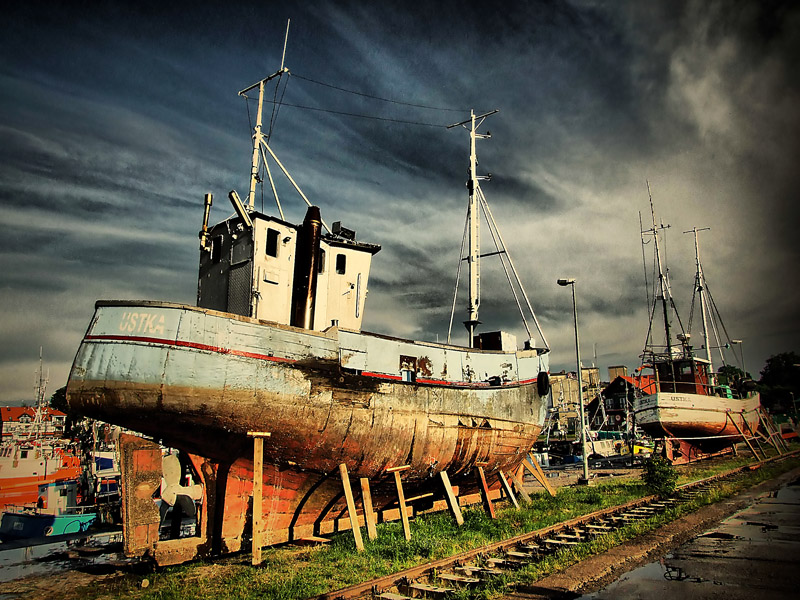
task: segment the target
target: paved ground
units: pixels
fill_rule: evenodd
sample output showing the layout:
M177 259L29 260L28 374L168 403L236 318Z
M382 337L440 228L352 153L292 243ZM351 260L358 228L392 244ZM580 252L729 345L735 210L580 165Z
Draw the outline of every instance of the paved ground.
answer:
M514 599L572 598L604 600L637 598L665 600L748 599L768 598L774 600L800 597L800 468L770 482L766 482L728 501L705 507L654 532L563 570L509 596Z
M630 572L602 590L583 597L601 600L621 598L658 598L662 600L677 598L733 600L763 598L800 598L800 479L796 479L775 493L760 497L755 502L656 562Z

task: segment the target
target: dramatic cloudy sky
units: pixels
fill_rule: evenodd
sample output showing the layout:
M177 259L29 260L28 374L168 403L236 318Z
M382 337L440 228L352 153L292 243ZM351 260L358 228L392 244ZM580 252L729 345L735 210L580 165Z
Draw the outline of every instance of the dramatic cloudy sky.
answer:
M636 367L648 324L638 212L649 216L648 179L659 219L670 226L666 242L675 302L687 321L695 263L690 227L711 227L701 234L701 250L708 283L731 337L743 339L747 369L757 374L770 354L798 349L798 189L800 11L794 2L632 1L628 2L417 2L407 9L398 3L354 2L160 3L18 3L0 22L0 248L0 402L30 400L41 345L52 391L66 383L69 366L98 299L159 299L194 304L203 193L215 193L212 222L232 213L225 196L231 188L246 194L251 146L247 106L236 92L278 69L287 19L292 18L286 63L294 75L289 78L270 142L327 221L341 220L364 240L383 245L373 264L364 329L419 339L445 339L466 203L467 132L443 128L475 111L501 110L484 123L493 139L479 142L480 170L495 177L483 187L552 348L552 370L574 367L571 296L555 279L576 277L584 363L621 364ZM495 258L485 260L482 317L486 330L504 327L524 336ZM372 96L452 110L435 110L373 100L314 83L308 79ZM301 220L303 207L284 185L282 199L291 220ZM290 104L434 125L414 125L297 108ZM461 306L454 335L464 341Z

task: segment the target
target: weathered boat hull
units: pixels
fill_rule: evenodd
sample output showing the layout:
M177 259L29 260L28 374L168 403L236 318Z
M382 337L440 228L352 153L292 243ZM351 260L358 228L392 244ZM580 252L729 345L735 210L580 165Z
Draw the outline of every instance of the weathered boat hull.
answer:
M684 441L706 452L716 452L743 440L742 433L749 435L759 427L760 396L755 392L744 399L732 399L706 395L687 393L658 392L645 396L635 403L635 422L649 435L656 438L666 437Z
M325 530L324 521L335 522L343 502L338 467L345 463L352 478L367 478L376 487L373 496L379 510L396 502L387 468L409 465L401 474L410 494L420 495L437 486L438 474L445 469L455 485L475 491L474 467L481 465L488 474L517 469L539 435L545 416L547 391L537 379L547 372L547 355L533 350L513 352L484 352L435 344L425 344L331 328L321 333L188 306L160 303L100 303L73 365L66 395L72 408L90 416L129 428L195 455L195 469L205 481L205 493L215 495L212 505L225 506L223 523L217 518L224 549L237 549L247 528L248 501L252 493L253 444L247 432L270 432L264 443L265 518L267 539L274 543Z

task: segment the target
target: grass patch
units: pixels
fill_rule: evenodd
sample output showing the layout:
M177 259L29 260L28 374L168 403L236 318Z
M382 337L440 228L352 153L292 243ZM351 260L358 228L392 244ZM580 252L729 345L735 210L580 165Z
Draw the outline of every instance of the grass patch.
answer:
M261 567L251 567L249 553L159 569L143 575L128 574L114 581L107 581L75 590L75 598L139 598L149 600L235 598L244 599L267 598L299 600L476 548L519 534L539 529L604 508L621 504L649 494L641 480L602 482L592 487L560 488L555 498L540 492L518 510L508 506L498 507L498 519L492 520L478 507L464 509L465 526L459 528L448 513L435 513L419 516L411 522L412 540L405 541L400 522L385 523L378 526L378 540L365 540L365 552L357 553L350 531L337 534L327 546L299 548L289 546L265 549ZM594 541L563 550L519 571L497 578L478 590L459 590L460 598L494 598L507 593L509 583L530 583L548 574L668 522L703 505L712 503L800 465L800 459L795 458L743 473L710 492L647 520L634 523ZM753 460L741 457L681 468L679 484L696 480L749 463ZM145 577L150 585L143 589L142 582Z

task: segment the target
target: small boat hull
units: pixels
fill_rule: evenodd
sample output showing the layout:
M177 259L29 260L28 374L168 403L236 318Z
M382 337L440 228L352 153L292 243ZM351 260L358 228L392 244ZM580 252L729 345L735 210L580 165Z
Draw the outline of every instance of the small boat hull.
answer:
M649 435L655 438L665 437L684 441L701 449L706 452L716 452L744 440L742 434L751 435L759 427L759 418L760 398L758 393L753 393L744 399L733 399L707 395L687 393L658 392L643 397L635 403L635 423Z
M0 525L0 540L5 541L47 537L85 532L97 519L97 514L93 512L89 513L56 515L38 513L31 510L25 511L7 511L2 514L2 521Z

